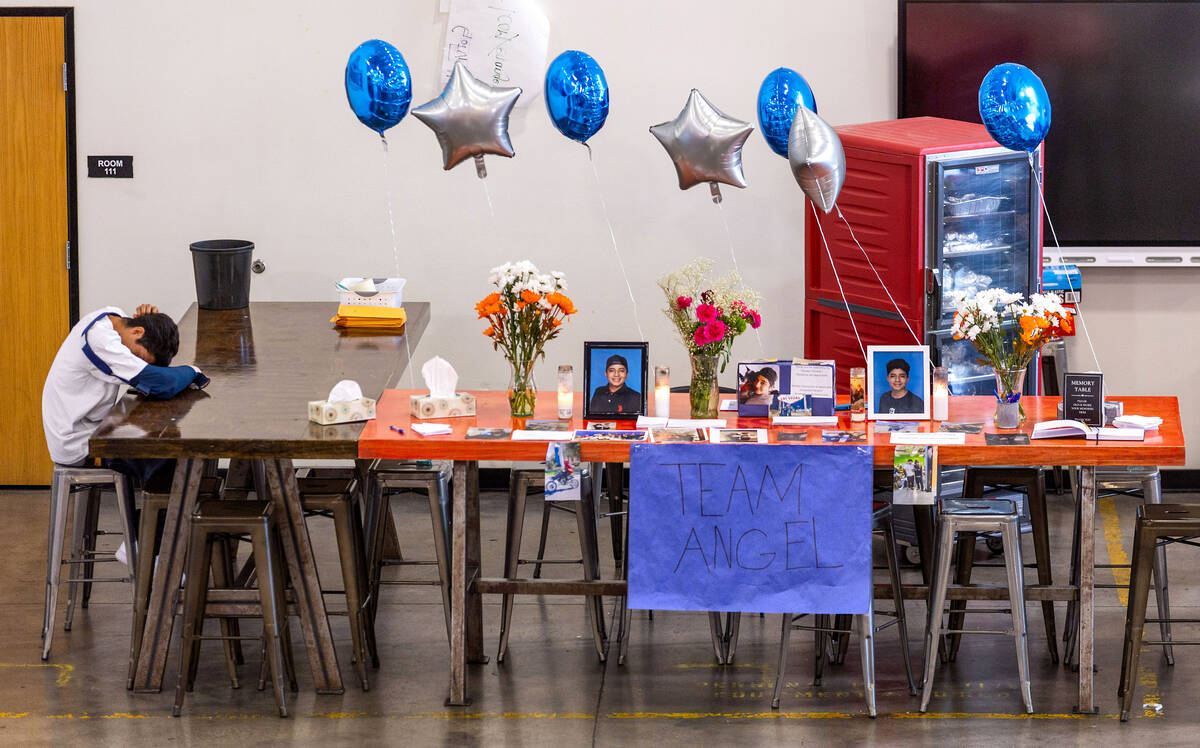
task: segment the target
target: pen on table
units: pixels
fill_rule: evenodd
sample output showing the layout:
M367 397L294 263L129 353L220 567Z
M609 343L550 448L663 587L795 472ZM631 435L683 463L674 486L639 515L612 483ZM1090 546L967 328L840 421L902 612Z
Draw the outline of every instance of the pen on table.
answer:
M406 432L403 429L398 427L394 425L389 425L390 430L397 432L397 433L402 435Z

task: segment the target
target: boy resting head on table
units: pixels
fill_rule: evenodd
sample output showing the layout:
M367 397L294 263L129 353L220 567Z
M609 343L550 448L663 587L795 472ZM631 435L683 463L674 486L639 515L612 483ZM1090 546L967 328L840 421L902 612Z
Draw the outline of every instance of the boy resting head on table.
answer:
M125 384L149 398L168 399L188 388L204 388L210 380L195 366L169 366L178 349L178 329L174 321L154 306L144 304L137 307L136 316L130 318L119 307L104 307L81 317L57 352L44 385L42 404L44 432L51 457L56 464L75 467L88 463L88 440L117 401ZM139 479L143 484L157 471L173 469L173 460L118 460L105 460L105 466Z

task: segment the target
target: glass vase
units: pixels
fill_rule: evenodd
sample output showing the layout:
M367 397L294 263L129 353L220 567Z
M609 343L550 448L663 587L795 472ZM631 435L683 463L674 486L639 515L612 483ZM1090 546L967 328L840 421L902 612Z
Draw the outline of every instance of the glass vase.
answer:
M536 404L536 387L533 376L533 361L521 362L515 361L510 363L510 379L507 393L510 406L511 416L518 418L527 418L533 416Z
M719 394L717 380L719 368L719 357L714 355L693 354L689 357L691 361L691 378L689 391L691 418L717 418L719 405Z
M998 399L997 409L994 415L995 425L999 428L1016 428L1027 419L1020 400L1027 368L1022 367L1017 369L1000 369L994 368L995 389Z

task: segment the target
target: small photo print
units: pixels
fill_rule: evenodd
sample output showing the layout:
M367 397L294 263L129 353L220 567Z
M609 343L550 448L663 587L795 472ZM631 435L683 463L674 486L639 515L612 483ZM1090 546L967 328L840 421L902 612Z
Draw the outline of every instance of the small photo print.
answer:
M897 445L894 450L893 467L893 504L923 505L935 503L937 492L937 454L935 446L921 445Z
M498 427L490 428L472 426L467 428L466 439L508 439L511 433L511 429Z
M939 431L975 434L981 433L984 423L960 422L942 422L939 427Z
M867 441L867 435L865 431L850 430L824 430L822 433L822 442L831 443L859 443Z
M545 463L545 478L544 501L577 501L581 500L582 470L583 465L580 444L576 442L554 442L548 445Z
M524 431L567 431L571 430L571 422L568 420L527 420Z
M650 440L655 443L691 443L706 442L707 438L704 429L694 428L650 428L649 432Z
M808 431L791 432L793 431L777 431L775 437L777 442L797 442L807 440L808 435Z
M616 429L617 425L615 421L589 421L585 424L589 430L609 430Z
M812 415L812 400L811 395L803 394L782 394L777 397L780 416L803 416Z
M710 441L719 444L754 444L767 442L767 429L729 429L711 428L710 433Z
M1029 435L1024 433L984 433L986 445L1026 445L1030 444Z
M614 430L576 430L574 433L574 440L579 441L613 441L628 442L645 441L647 432L639 430L622 431Z
M879 421L875 423L874 433L890 433L895 432L910 433L914 433L918 431L918 423L914 421Z

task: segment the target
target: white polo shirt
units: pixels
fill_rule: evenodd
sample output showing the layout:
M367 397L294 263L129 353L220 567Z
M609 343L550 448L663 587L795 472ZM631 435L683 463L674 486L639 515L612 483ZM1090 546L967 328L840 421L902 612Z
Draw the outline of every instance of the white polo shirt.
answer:
M121 394L122 386L137 377L148 364L123 344L108 315L129 316L118 307L104 307L81 317L56 354L43 390L42 409L44 430L50 454L55 463L71 465L83 460L88 455L88 441ZM85 350L89 350L111 373L106 373L89 358Z

